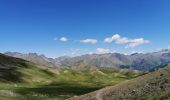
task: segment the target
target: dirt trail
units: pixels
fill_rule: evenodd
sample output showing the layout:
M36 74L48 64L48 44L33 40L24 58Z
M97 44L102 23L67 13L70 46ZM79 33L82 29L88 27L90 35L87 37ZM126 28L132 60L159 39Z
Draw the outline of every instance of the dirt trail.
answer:
M101 95L103 92L103 90L99 90L96 95L96 99L99 100L103 100L101 96Z

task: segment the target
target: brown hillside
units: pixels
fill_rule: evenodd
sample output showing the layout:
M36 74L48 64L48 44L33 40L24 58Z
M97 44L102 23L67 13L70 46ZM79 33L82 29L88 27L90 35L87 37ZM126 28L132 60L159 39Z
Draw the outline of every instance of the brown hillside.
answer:
M129 81L124 82L114 86L104 88L104 89L87 94L77 97L70 98L69 100L169 100L170 98L170 66L167 66L167 67L154 72L150 72L150 73L136 78Z

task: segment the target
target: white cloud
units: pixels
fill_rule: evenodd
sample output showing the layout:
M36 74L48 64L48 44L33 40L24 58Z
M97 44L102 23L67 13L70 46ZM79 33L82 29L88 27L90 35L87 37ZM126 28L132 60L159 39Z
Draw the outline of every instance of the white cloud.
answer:
M121 38L119 34L116 34L111 37L106 38L105 37L104 42L109 43L110 43L114 40L118 40L116 42L120 43L118 42L122 43L120 42L124 42L128 39L124 38Z
M131 54L138 53L145 53L142 51L131 51L130 55Z
M90 53L90 55L94 53L92 52L88 52L89 55Z
M138 39L134 39L129 41L129 45L128 43L125 48L133 48L142 44L146 44L151 42L147 40L142 39L144 38L140 38Z
M61 37L59 40L63 42L67 42L69 40L65 37Z
M71 55L75 55L77 53L73 52L72 51Z
M125 37L122 37L118 34L116 34L111 37L106 38L105 37L104 42L108 43L112 43L110 42L115 41L116 44L126 44L125 48L133 48L138 46L142 44L146 44L151 42L148 40L146 40L143 38L130 39Z
M84 40L80 40L81 43L87 43L96 44L98 41L95 39L86 39Z
M168 47L170 50L170 45Z
M96 51L97 54L101 54L108 53L111 51L109 49L101 48L97 48Z
M53 39L57 41L58 40L62 42L67 42L69 40L65 37L59 37L61 38L56 37Z

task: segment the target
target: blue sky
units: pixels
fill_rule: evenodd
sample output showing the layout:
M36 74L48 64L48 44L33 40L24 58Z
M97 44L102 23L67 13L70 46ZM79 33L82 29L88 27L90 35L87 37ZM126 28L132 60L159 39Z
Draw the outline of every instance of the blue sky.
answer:
M148 52L155 51L162 48L167 48L170 44L170 0L0 0L0 52L13 51L25 53L32 52L36 52L40 54L44 54L50 57L56 57L66 55L73 56L91 53L122 52L120 53L144 52Z

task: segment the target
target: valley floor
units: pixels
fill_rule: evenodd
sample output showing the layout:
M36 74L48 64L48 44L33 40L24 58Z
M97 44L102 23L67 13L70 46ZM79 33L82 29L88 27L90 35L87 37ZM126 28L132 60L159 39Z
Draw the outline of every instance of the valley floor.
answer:
M74 96L78 96L84 94L98 90L107 86L111 86L130 79L137 76L143 73L132 71L122 71L107 69L100 69L92 71L87 70L81 71L77 71L69 69L53 69L47 68L49 69L43 69L36 67L30 67L28 68L22 68L17 71L22 72L23 76L21 78L23 82L0 82L0 99L3 100L63 100Z

